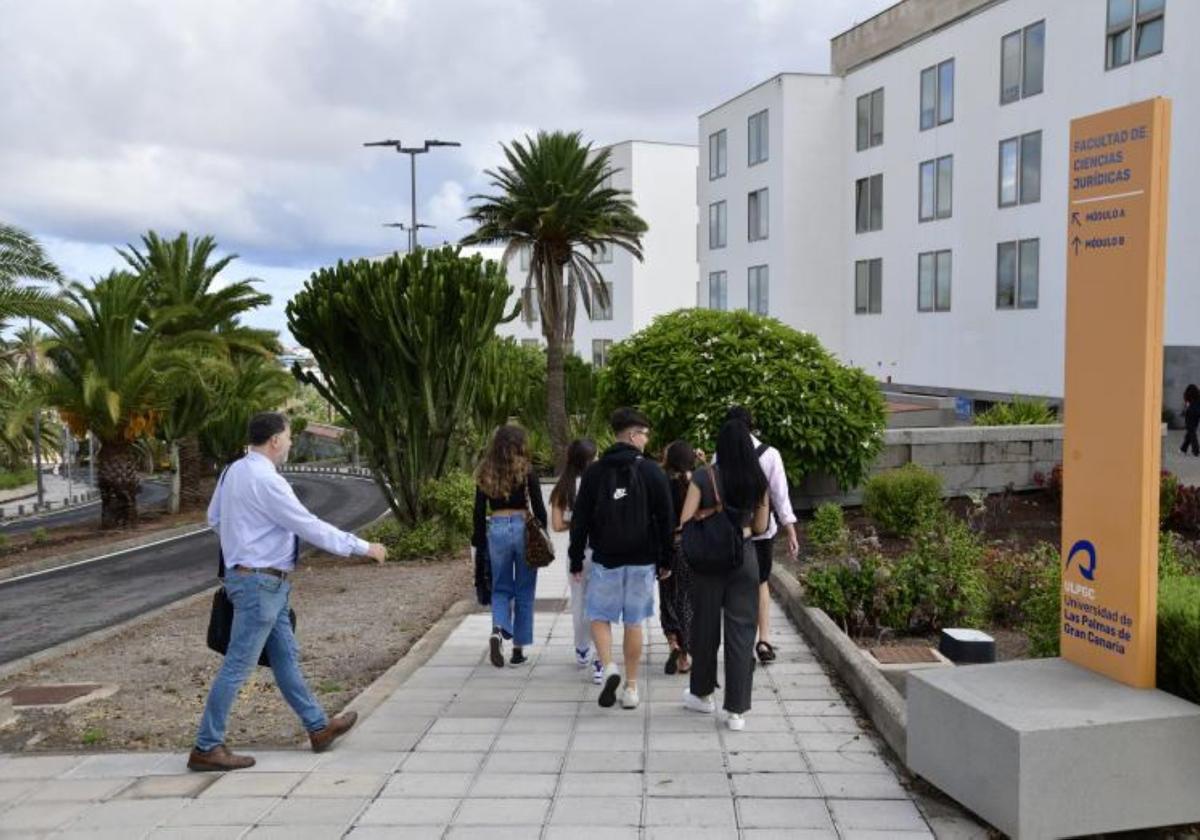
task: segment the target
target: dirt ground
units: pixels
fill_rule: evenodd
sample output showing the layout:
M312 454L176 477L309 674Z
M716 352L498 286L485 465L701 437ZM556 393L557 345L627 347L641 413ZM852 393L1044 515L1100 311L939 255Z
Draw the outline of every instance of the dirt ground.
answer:
M22 685L57 683L120 683L116 694L65 711L21 711L19 723L0 731L0 751L125 750L187 749L192 742L208 689L221 660L204 643L211 600L207 596L172 609L113 638L0 681L0 691ZM294 577L293 599L303 672L329 714L336 713L406 652L455 601L473 595L471 562L467 552L446 559L427 562L375 564L316 555L304 561ZM243 689L229 721L229 742L238 746L293 747L303 742L303 729L276 689L270 669L259 668Z

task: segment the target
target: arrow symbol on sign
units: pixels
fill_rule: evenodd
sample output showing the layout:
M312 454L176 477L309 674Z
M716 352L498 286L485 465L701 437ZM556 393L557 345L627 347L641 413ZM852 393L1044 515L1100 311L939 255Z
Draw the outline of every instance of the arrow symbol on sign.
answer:
M1081 223L1078 211L1073 211L1071 215L1071 223L1078 226L1082 226Z
M1078 256L1080 246L1083 241L1077 236L1072 240L1072 244L1074 249L1074 254Z

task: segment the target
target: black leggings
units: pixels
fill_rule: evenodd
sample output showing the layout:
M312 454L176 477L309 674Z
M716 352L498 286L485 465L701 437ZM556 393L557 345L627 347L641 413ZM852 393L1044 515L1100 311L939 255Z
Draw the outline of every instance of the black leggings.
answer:
M745 541L742 566L726 575L693 575L692 596L694 612L692 624L692 648L693 662L689 689L694 696L703 697L712 693L717 683L717 652L722 642L722 625L724 632L724 710L740 714L750 709L754 666L754 644L757 632L759 594L759 569L757 553L751 541Z
M1185 433L1185 437L1181 449L1182 452L1187 453L1190 448L1193 455L1200 456L1200 440L1198 440L1196 429L1188 429Z

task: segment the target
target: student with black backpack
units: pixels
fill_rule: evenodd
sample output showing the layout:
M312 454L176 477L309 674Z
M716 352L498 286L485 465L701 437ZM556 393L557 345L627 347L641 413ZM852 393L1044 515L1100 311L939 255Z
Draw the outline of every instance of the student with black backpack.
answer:
M576 498L571 522L569 555L571 575L577 579L582 575L586 547L591 546L593 563L587 588L586 605L596 651L603 667L599 705L606 708L614 705L622 679L620 670L612 660L612 622L624 624L623 650L626 674L621 700L623 708L633 709L638 707L637 674L643 647L643 622L653 614L656 576L667 577L673 544L674 518L669 482L663 470L653 460L642 456L650 435L649 421L640 411L622 407L613 413L610 423L618 441L584 472Z
M695 471L681 512L683 553L693 572L692 670L689 689L684 692L683 705L690 710L711 714L716 709L711 696L717 684L717 650L721 644L723 617L725 678L724 699L728 728L737 732L744 728L744 714L750 709L759 601L758 557L749 537L766 531L769 520L768 482L756 455L749 428L739 420L729 420L721 427L716 446L717 464Z

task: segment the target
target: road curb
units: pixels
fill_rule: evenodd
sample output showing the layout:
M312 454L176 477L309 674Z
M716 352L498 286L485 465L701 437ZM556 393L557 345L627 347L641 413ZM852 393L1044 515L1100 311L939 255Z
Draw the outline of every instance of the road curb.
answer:
M343 712L355 710L363 720L368 717L417 670L429 660L466 616L474 611L475 603L472 599L464 598L452 604L446 611L408 650L403 656L357 695L344 707Z
M770 584L786 612L818 654L846 684L862 706L884 740L904 764L906 755L906 703L899 693L868 661L858 648L822 610L804 605L802 586L794 575L776 565L772 570Z

